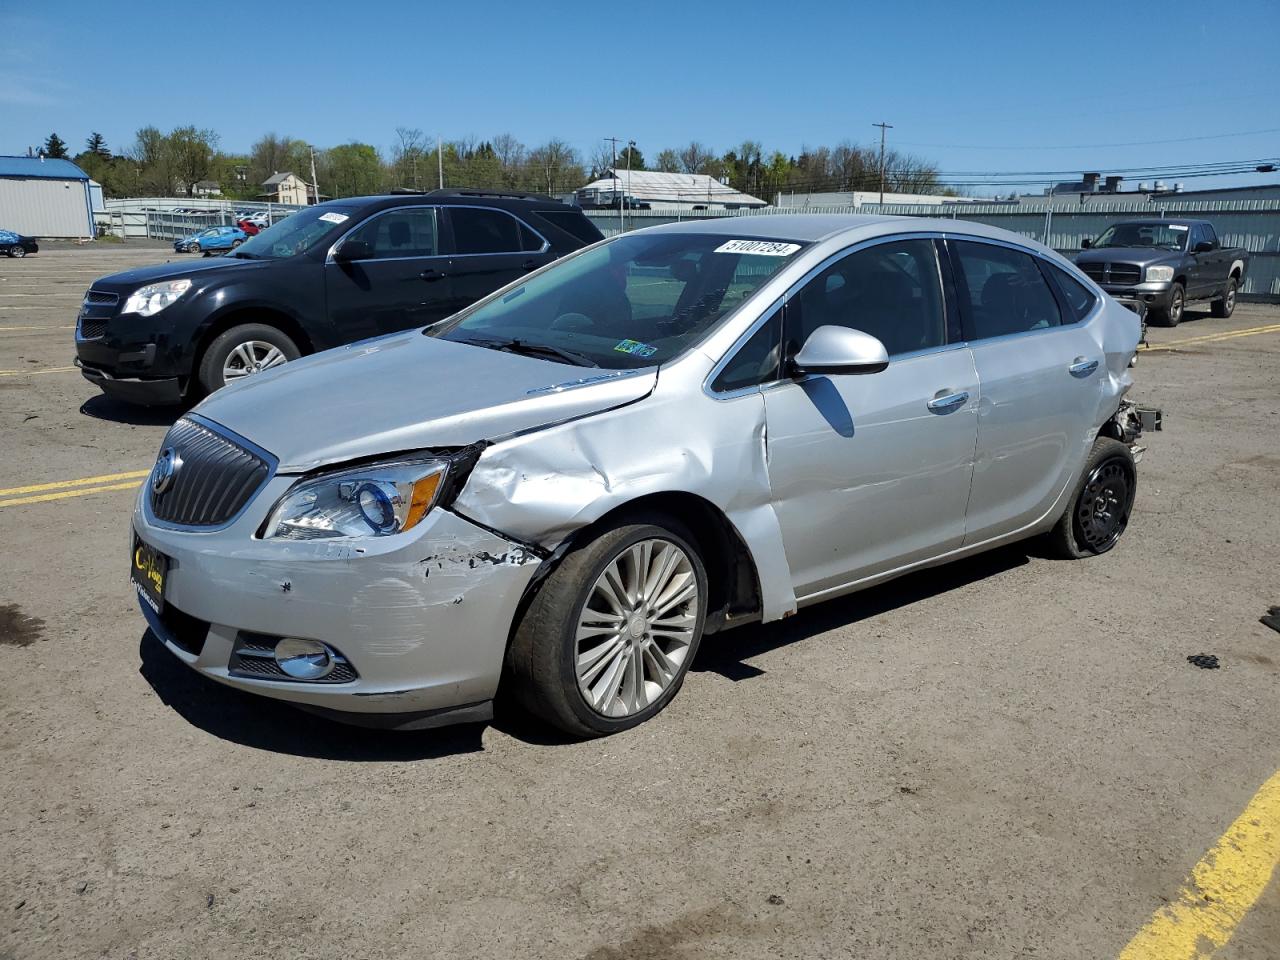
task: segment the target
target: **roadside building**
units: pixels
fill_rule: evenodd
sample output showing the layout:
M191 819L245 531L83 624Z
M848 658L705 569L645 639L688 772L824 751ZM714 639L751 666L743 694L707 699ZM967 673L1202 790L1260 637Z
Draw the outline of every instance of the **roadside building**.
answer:
M867 204L878 204L882 195L877 191L805 192L787 192L778 194L774 202L777 207L794 209L834 207L839 208L857 208ZM948 195L916 194L884 192L884 204L909 204L938 205L964 203L992 202L991 198L973 198Z
M209 180L201 180L194 184L191 191L192 196L203 197L219 197L223 194L220 185L217 181Z
M728 210L766 207L765 201L736 190L708 175L619 170L607 170L604 176L575 191L575 202L584 209L616 208L620 202L631 208L701 210Z
M95 234L89 176L70 160L35 157L0 156L0 228L39 238L92 238Z
M293 172L278 172L262 183L263 190L258 199L270 202L300 205L305 205L311 202L311 187Z

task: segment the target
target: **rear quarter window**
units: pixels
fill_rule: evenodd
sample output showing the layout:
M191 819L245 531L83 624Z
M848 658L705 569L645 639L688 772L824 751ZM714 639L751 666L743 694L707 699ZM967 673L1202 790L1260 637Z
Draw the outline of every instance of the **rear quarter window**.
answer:
M568 209L562 211L548 210L537 210L537 216L574 237L585 245L591 244L603 239L603 234L581 211Z
M1097 297L1085 286L1068 273L1060 268L1042 261L1042 265L1050 272L1062 295L1068 313L1067 322L1077 322L1084 319L1093 309L1097 302Z

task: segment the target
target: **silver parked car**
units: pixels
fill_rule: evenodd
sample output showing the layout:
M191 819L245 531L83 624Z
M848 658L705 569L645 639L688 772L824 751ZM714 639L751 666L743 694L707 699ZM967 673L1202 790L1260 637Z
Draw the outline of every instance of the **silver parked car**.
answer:
M651 718L674 698L705 633L791 615L800 607L1037 534L1056 552L1074 558L1109 551L1126 527L1135 496L1134 442L1141 428L1127 394L1140 322L1061 256L1025 238L979 224L885 217L800 215L725 219L654 227L595 244L513 283L438 325L322 352L220 389L172 427L133 514L133 578L151 628L177 657L213 680L345 719L393 728L489 718L495 695L509 693L546 720L580 736L610 734Z

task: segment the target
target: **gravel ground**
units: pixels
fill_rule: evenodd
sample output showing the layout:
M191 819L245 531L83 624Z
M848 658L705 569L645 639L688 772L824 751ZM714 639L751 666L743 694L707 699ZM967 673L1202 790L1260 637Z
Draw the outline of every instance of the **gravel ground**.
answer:
M1165 408L1166 431L1148 436L1134 521L1118 548L1103 558L1063 564L1008 548L808 610L782 624L745 628L707 641L680 696L660 719L614 739L571 744L515 715L493 725L396 735L344 728L203 682L147 635L126 580L128 489L0 508L0 798L0 958L132 957L487 958L998 957L1079 958L1115 956L1280 765L1280 636L1257 621L1279 599L1280 331L1204 342L1192 338L1280 323L1280 307L1245 304L1226 322L1196 312L1177 330L1152 330L1154 345L1193 340L1140 357L1135 398ZM0 489L147 469L172 416L108 403L72 369L74 313L94 276L173 255L137 242L119 246L51 244L36 257L0 263ZM1280 939L1280 881L1274 880L1220 957L1276 958ZM1221 670L1195 669L1188 655L1217 654Z

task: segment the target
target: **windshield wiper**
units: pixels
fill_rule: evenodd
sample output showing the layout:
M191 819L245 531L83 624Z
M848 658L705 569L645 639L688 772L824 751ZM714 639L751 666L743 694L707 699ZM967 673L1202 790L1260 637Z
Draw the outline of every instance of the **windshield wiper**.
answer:
M599 367L599 364L586 355L545 344L534 343L516 338L504 339L478 339L470 338L459 341L466 343L521 355L558 359L577 366Z

